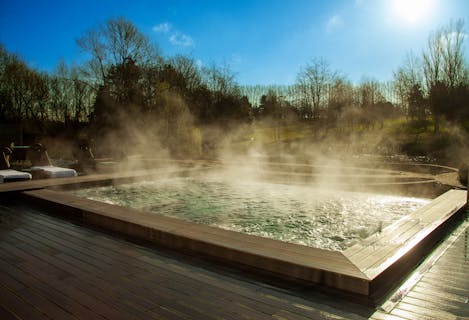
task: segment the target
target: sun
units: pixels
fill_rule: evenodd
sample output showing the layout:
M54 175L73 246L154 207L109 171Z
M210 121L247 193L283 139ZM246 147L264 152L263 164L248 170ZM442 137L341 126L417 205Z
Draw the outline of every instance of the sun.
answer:
M399 22L407 24L417 24L422 22L427 19L429 19L434 9L434 0L390 0L391 8L393 15Z

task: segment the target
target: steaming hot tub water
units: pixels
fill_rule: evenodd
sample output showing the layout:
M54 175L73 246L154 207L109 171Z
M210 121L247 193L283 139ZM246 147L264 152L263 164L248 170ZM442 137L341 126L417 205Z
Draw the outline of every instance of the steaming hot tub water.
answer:
M154 213L178 218L221 228L329 250L344 250L359 240L367 237L429 202L429 199L416 198L330 190L320 190L308 186L277 184L262 182L231 182L209 178L173 178L149 182L143 182L121 185L84 189L73 191L74 195L112 204L140 209Z

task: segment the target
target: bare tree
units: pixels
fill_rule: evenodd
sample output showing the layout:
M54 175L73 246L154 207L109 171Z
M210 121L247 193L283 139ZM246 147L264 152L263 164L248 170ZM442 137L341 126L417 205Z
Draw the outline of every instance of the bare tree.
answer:
M422 63L420 59L414 54L411 52L406 55L406 57L403 66L399 67L397 71L394 74L394 80L393 82L394 90L397 94L397 95L401 109L408 115L413 106L409 105L409 99L410 95L414 92L415 88L423 88L423 84Z
M443 50L442 54L443 58L443 72L445 81L450 88L454 88L468 81L467 69L464 60L464 53L463 46L464 40L467 36L464 31L464 24L462 20L458 20L457 22L451 23L443 29L442 39L443 45Z
M205 83L210 90L214 93L215 97L219 98L226 95L232 94L239 93L239 89L237 84L235 80L235 75L226 63L220 67L213 65L210 67L203 68L202 73L203 78Z
M105 25L100 25L98 28L87 31L84 36L78 39L77 43L80 48L90 56L86 70L88 75L100 85L104 84L105 79L111 66L116 66L124 63L125 59L130 59L140 66L159 62L159 57L156 47L150 43L149 39L142 33L129 21L123 18L109 19Z
M187 57L180 55L178 55L170 59L170 63L174 68L178 72L179 72L184 79L186 84L187 89L191 91L194 90L201 85L202 81L200 72L200 68L197 65L196 61L192 58Z
M446 26L439 29L430 35L428 39L427 49L423 54L423 70L427 92L428 92L430 108L434 119L435 128L435 132L439 132L440 117L456 112L451 104L451 96L456 92L459 87L467 84L468 78L468 70L464 60L463 47L463 42L465 38L464 27L462 20L455 22L451 22Z
M427 51L423 53L423 70L426 86L428 91L439 82L443 80L443 42L443 29L440 29L430 35L428 39L427 46Z
M381 125L381 129L384 125L384 120L385 116L390 112L385 111L389 106L383 94L381 84L377 80L371 79L365 79L356 90L356 102L357 104L363 112L362 123L367 126L374 126L375 122L379 121Z
M361 83L357 89L357 93L358 105L364 109L371 108L378 104L378 103L382 102L386 100L381 90L382 88L380 84L377 80L373 79L364 79Z
M329 88L329 92L327 113L329 121L334 122L339 119L341 115L345 110L353 105L353 88L352 84L342 77L337 77L334 81Z
M428 92L437 82L441 82L450 88L453 88L468 81L467 67L464 60L463 43L466 36L464 32L464 24L461 19L456 22L451 22L446 26L437 30L429 36L427 46L427 51L423 53L423 70L425 79Z
M6 54L2 59L2 72L0 76L1 84L2 107L8 113L8 117L15 120L21 120L26 118L33 119L47 118L48 114L47 102L49 97L46 76L31 69L22 61L17 56Z
M312 117L316 119L320 117L320 111L326 104L328 86L333 83L337 76L336 72L331 70L328 62L322 58L316 58L306 65L306 66L299 74L297 78L298 86L305 96L305 97L310 103L312 110Z

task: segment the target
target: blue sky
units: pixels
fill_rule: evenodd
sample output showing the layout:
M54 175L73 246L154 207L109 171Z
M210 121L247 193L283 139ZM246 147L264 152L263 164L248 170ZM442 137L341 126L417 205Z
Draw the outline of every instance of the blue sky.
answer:
M451 20L464 19L467 33L469 29L469 1L465 0L287 0L188 1L172 0L163 1L153 0L87 0L49 1L1 0L0 5L0 42L11 52L18 53L30 66L43 71L53 71L61 59L69 63L82 61L83 56L75 42L86 31L111 18L123 16L132 22L157 45L165 56L183 54L191 56L202 65L229 64L239 84L293 84L301 68L314 57L324 57L332 67L356 83L365 78L373 78L382 81L391 80L393 71L402 63L407 52L412 51L418 55L425 46L429 33L446 24ZM469 47L466 39L465 51L468 58Z

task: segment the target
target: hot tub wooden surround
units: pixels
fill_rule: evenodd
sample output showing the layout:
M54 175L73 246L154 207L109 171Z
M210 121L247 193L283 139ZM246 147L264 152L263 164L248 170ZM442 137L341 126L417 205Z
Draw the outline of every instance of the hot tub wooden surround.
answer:
M46 189L44 187L108 183L114 181L122 182L151 177L166 176L171 173L160 171L127 174L100 175L50 180L29 181L27 185L21 182L8 184L10 189L0 190L0 192L17 191L30 204L42 206L49 212L74 219L115 232L175 249L193 253L267 273L297 281L306 282L357 295L374 303L378 301L422 260L435 244L443 238L450 227L463 216L466 202L466 191L451 190L436 198L432 202L372 236L342 252L324 250L248 235L153 214L81 198L62 191Z

